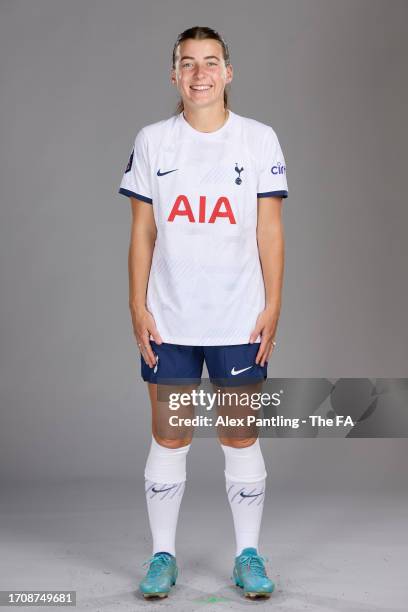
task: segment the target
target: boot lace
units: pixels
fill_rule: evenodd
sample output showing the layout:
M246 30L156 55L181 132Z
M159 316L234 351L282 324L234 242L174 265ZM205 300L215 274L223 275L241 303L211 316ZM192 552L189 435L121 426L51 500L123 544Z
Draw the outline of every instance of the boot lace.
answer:
M255 575L265 577L266 575L264 564L265 559L258 555L242 555L239 560L240 565L246 566L248 571L252 572Z
M171 562L171 557L166 554L158 554L160 555L152 556L150 559L143 563L143 567L150 564L147 574L150 577L154 577L161 573L163 567L167 567Z

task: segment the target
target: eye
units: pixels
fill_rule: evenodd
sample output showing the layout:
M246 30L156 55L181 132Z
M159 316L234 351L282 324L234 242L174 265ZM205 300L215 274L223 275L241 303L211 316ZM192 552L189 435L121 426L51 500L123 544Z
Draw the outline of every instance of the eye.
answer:
M182 68L184 68L188 66L189 66L193 65L189 62L185 63L183 63L182 66Z
M215 62L208 62L209 65L217 66L218 64Z

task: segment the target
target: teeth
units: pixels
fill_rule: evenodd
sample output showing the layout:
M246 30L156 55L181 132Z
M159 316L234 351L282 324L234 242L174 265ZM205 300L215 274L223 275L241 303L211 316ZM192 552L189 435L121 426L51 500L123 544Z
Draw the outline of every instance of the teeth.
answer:
M191 86L192 89L197 90L205 90L210 89L211 86Z

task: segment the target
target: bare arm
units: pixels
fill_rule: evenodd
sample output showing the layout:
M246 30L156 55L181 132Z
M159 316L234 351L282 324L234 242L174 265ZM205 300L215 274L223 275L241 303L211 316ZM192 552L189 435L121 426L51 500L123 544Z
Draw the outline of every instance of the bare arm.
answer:
M259 316L255 328L250 337L252 343L261 333L261 344L255 362L263 365L269 358L273 349L272 342L275 336L281 307L281 301L284 267L284 238L283 225L281 217L282 203L282 198L272 197L258 199L258 213L257 236L259 255L261 263L265 289L265 309Z
M282 198L263 198L259 200L258 211L257 240L265 287L265 296L266 308L273 310L279 315L281 306L281 298L284 268L284 240L283 225L281 216L282 204Z
M154 218L152 205L131 197L132 219L131 232L128 259L129 283L129 306L131 314L134 333L146 363L152 367L156 364L156 360L150 344L150 333L159 345L162 341L151 313L146 308L146 294L157 230Z

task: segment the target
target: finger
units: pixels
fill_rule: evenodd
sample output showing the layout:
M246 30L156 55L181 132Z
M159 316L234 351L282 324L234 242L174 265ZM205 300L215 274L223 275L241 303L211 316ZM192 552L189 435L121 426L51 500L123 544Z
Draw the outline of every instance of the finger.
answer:
M156 358L151 347L151 345L149 339L149 334L147 330L143 333L142 337L143 345L145 353L144 354L146 355L145 359L147 363L150 367L154 367L156 363Z
M157 344L162 344L163 342L163 341L158 331L157 327L154 326L150 331L150 333Z
M138 342L138 347L141 355L146 364L147 364L145 352L145 350L142 343L140 342Z
M266 340L262 340L257 354L255 362L258 364L260 364L266 353L267 344L268 344Z
M269 360L273 352L276 345L275 343L274 345L274 341L272 341L271 346L268 357L268 361Z
M149 365L148 362L146 350L144 346L144 342L142 337L138 338L138 346L140 353L142 356L146 364Z
M270 356L271 351L270 350L269 345L268 347L265 351L263 361L262 359L261 365L262 367L266 364L268 363Z
M265 345L262 347L262 343L260 348L263 348L263 351L261 356L260 365L263 367L268 360L272 351L273 347L273 343L272 339L270 339L265 341Z
M249 339L249 343L251 343L251 344L255 342L259 335L261 335L262 328L260 327L255 327L255 328L251 334Z

